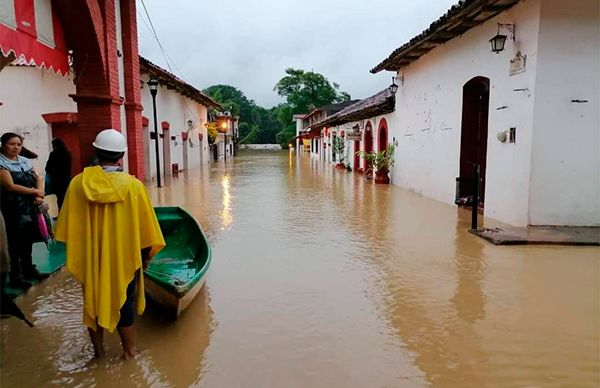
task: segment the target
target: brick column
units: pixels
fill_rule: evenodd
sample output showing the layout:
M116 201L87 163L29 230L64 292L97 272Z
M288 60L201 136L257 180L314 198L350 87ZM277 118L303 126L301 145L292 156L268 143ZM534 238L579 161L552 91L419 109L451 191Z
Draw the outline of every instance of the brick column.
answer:
M151 181L150 160L150 146L149 125L149 119L142 116L142 142L143 152L144 174L144 180Z
M82 167L88 165L94 154L92 144L98 131L108 128L114 128L121 131L120 106L123 102L119 94L119 83L116 32L116 23L115 4L114 0L75 2L71 2L64 0L56 0L66 31L68 44L74 51L74 59L76 94L70 95L78 105L80 162Z
M144 156L147 151L144 147L144 133L142 130L142 111L140 85L139 56L138 49L138 39L136 15L136 2L132 0L122 0L120 3L121 6L122 34L124 69L125 93L125 103L127 134L128 150L129 172L143 181L145 177L145 163Z
M98 132L104 129L109 128L120 129L120 108L121 100L107 95L97 94L82 94L78 93L71 96L77 104L79 121L78 126L79 133L80 163L82 167L86 167L92 159L94 154L94 150L92 144Z
M166 121L161 122L163 141L163 169L165 185L170 185L172 181L171 162L171 150L170 145L171 139L170 130L170 124Z

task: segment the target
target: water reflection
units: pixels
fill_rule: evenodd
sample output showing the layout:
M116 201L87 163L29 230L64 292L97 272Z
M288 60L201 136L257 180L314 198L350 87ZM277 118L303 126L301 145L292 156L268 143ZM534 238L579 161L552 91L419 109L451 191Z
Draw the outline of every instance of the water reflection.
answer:
M559 386L597 387L599 382L600 272L599 249L581 247L495 247L468 233L469 213L391 186L381 186L303 155L257 151L178 177L169 188L151 189L152 199L164 205L183 206L200 221L213 246L213 263L208 275L207 288L177 322L167 322L151 305L139 323L139 342L144 348L139 363L120 362L118 337L111 335L109 345L113 357L101 363L92 362L86 334L80 325L79 290L64 273L50 280L19 301L38 326L32 330L14 320L2 321L0 362L2 386L110 386L124 382L135 386L280 387L408 387Z
M2 327L0 360L1 372L1 385L6 387L79 386L92 386L109 387L130 381L134 386L167 387L189 386L200 379L206 366L203 356L210 342L210 337L215 326L208 290L203 289L182 317L175 322L165 319L160 310L150 302L143 317L136 320L138 338L141 354L135 361L124 363L120 356L121 351L117 334L105 334L107 357L101 360L94 359L87 333L81 322L81 286L64 271L33 290L20 303L34 319L35 328L31 329L15 320L2 320Z
M231 212L231 204L230 181L230 177L227 173L221 177L222 197L221 223L221 229L226 231L233 222L233 218Z
M457 277L457 284L456 289L451 301L456 309L459 318L471 324L478 320L485 318L485 308L486 298L482 289L482 282L484 279L484 272L486 268L483 251L485 242L481 239L469 238L465 238L464 234L469 226L462 222L457 222L456 227L456 249L455 262Z

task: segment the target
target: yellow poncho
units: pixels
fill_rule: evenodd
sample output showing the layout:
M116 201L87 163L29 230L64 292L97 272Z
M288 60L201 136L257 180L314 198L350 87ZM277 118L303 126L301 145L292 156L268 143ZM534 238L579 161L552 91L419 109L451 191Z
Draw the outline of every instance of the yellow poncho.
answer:
M165 244L153 207L143 184L133 176L123 172L114 172L106 173L100 166L87 168L73 179L68 189L56 227L55 239L66 243L67 268L83 286L84 302L83 320L85 325L95 330L98 325L113 332L120 318L120 310L126 299L126 289L138 270L140 272L137 291L137 313L142 315L145 305L141 252L142 248L151 248L151 257L160 251Z

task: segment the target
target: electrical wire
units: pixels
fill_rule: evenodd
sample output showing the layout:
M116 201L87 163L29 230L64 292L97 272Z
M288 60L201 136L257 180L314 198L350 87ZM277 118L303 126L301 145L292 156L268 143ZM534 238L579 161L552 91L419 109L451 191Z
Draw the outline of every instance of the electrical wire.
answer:
M144 1L145 0L141 0L142 5L148 22L146 21L138 10L138 14L141 18L144 23L155 39L163 55L166 64L172 74L174 74L169 61L173 62L173 66L177 69L180 74L183 74L174 61L167 52L161 42L155 29L149 13ZM198 124L198 130L200 130L200 121L197 116L194 110L190 106L186 97L184 100L190 114Z

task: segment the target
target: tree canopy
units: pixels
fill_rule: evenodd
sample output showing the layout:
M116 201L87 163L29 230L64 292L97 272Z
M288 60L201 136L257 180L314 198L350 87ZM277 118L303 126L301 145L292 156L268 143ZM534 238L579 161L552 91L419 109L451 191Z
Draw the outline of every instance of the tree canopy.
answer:
M317 107L333 103L346 101L350 99L349 93L339 91L339 85L331 82L321 74L310 71L306 72L299 69L289 68L285 70L286 76L279 80L273 89L280 95L285 98L287 103L292 109L294 113L308 113L311 107Z
M277 135L277 140L282 146L286 146L295 136L295 123L293 123L293 114L304 113L308 113L316 107L349 100L351 96L347 93L339 90L339 86L336 82L332 83L322 75L311 71L307 72L299 69L289 68L285 70L286 76L279 80L275 86L274 89L278 94L286 99L286 103L280 104L277 108L277 118L283 129Z
M279 130L279 125L273 117L270 111L257 105L253 100L247 98L241 90L229 85L213 85L203 91L219 103L233 114L239 116L238 128L239 128L240 143L274 143L276 134Z
M294 113L308 113L312 108L351 99L349 94L339 90L339 85L331 82L321 74L310 71L288 68L285 72L285 76L278 81L273 89L287 101L268 109L259 106L251 99L247 98L241 90L229 85L213 85L203 91L218 102L233 114L240 116L238 125L240 143L250 144L255 143L278 143L285 147L295 135L295 124L292 120Z

